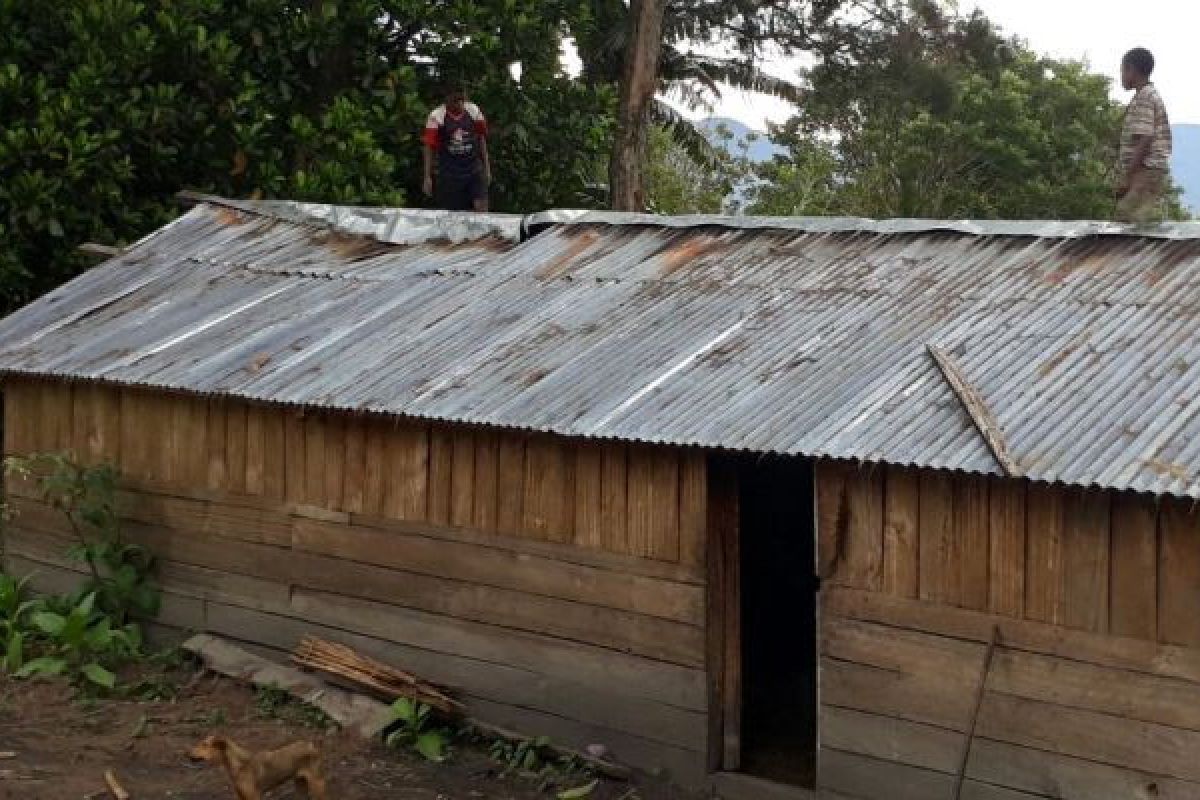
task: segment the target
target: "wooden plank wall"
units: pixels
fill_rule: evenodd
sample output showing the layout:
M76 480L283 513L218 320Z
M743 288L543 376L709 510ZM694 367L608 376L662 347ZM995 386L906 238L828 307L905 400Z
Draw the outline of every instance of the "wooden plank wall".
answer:
M159 554L166 600L161 622L177 628L206 630L277 651L289 650L305 632L328 636L457 688L479 716L500 725L583 747L600 741L634 766L665 769L682 782L696 783L704 776L708 702L704 668L706 475L703 457L684 452L591 443L324 414L131 390L45 382L11 381L5 385L6 451L18 453L71 450L84 461L114 461L124 474L121 508L127 534ZM73 580L65 522L26 487L13 485L16 520L5 535L7 569L37 572L51 587Z
M967 748L963 798L1011 800L1046 797L1067 800L1200 797L1200 773L1193 754L1200 737L1200 514L1188 503L1112 493L889 467L866 469L822 462L818 467L818 515L825 579L822 603L819 785L827 791L858 798L953 798L957 771ZM967 741L981 681L986 682L973 740ZM998 634L995 655L985 678L985 656L994 629Z

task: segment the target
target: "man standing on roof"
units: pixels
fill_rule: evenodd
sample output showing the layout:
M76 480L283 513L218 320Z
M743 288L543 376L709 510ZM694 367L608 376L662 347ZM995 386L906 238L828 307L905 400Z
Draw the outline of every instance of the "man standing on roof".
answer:
M1135 94L1126 112L1120 143L1120 172L1116 189L1117 199L1117 220L1127 223L1146 224L1162 220L1173 143L1170 123L1166 108L1155 86L1150 80L1155 64L1154 56L1143 47L1128 51L1122 62L1121 73L1123 87Z
M445 103L429 114L423 136L424 168L423 190L426 196L433 196L436 188L436 200L438 207L446 210L486 212L488 208L488 191L491 181L491 168L487 145L487 123L478 106L467 101L465 90L453 85L445 93ZM436 181L434 171L435 152L437 164Z

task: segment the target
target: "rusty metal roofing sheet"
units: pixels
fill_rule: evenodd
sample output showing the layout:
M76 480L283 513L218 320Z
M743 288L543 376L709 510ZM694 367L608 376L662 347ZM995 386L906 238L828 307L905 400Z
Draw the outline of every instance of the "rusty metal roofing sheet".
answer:
M1195 321L1200 302L1200 238L1090 235L990 234L918 227L907 231L666 225L581 219L525 226L542 232L518 244L492 230L460 240L416 235L403 245L246 209L203 204L155 236L0 322L0 371L97 380L584 436L876 461L992 473L1000 468L925 349L929 342L949 351L990 408L1022 470L1034 479L1200 497L1200 350Z

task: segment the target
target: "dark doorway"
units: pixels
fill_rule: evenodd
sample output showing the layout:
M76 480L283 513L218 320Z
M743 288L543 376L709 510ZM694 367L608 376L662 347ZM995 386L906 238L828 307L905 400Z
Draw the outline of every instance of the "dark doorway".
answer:
M803 787L814 787L817 737L817 592L812 462L801 458L765 457L738 460L742 665L742 771L761 778Z

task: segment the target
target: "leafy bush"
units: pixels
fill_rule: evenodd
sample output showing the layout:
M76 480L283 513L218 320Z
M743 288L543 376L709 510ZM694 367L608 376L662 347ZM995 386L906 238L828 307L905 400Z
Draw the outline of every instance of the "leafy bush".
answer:
M134 625L114 628L110 617L95 609L96 593L85 595L64 614L48 610L36 611L31 614L33 624L40 635L46 654L29 661L15 672L16 678L43 675L68 675L74 684L87 683L106 689L113 689L117 679L110 668L137 655L141 640L138 628Z
M12 576L0 574L0 657L0 670L11 673L20 669L24 664L30 615L42 608L41 600L28 598L26 589L28 578L19 580Z
M447 730L434 724L432 717L432 710L428 705L405 698L399 698L392 705L392 722L385 741L390 747L411 749L432 762L443 762L446 758L451 736Z

